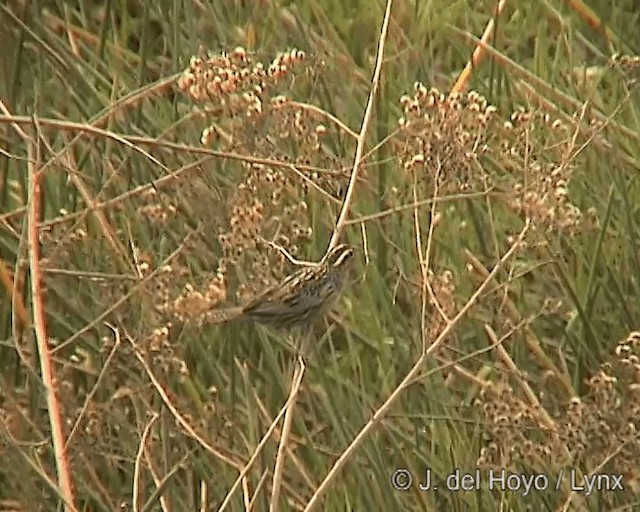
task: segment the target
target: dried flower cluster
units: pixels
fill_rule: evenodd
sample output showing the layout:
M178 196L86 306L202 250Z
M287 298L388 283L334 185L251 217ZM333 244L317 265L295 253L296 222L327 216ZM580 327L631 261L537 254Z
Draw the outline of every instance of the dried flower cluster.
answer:
M170 220L176 218L177 210L176 206L167 201L163 202L158 193L155 189L151 188L141 196L141 203L138 210L142 217L147 219L156 226L164 226L168 224Z
M433 309L433 313L429 322L429 339L434 339L444 328L457 312L455 296L456 287L452 272L447 270L436 274L429 270L429 281L432 293L429 293L429 303Z
M288 73L305 59L305 55L302 51L295 49L279 54L266 69L262 63L254 64L251 56L243 48L239 47L230 53L210 54L199 57L192 57L190 64L183 74L178 83L179 88L189 96L193 101L211 103L217 100L222 105L231 100L233 94L241 94L247 105L254 104L253 99L262 95L267 88Z
M346 179L346 173L339 171L345 167L341 157L333 153L325 139L334 136L334 126L327 123L327 118L321 110L294 101L276 89L285 77L298 73L306 59L304 52L294 49L281 53L267 65L255 61L253 56L240 47L233 52L194 58L179 81L179 87L188 97L200 105L200 112L214 121L203 131L201 142L206 145L216 145L219 149L290 163L308 180L297 179L297 184L304 192L311 182L334 196L338 196Z
M189 66L178 81L178 87L194 102L205 105L208 114L216 117L245 119L259 116L270 106L273 87L282 79L293 72L305 59L305 52L295 49L279 54L269 65L265 66L260 62L254 62L253 57L239 46L232 53L210 54L192 58ZM202 144L208 145L221 138L228 141L231 135L214 123L203 131L201 139ZM278 104L283 100L274 100L273 103Z
M626 55L614 54L609 61L609 66L621 68L623 72L628 73L639 70L640 68L640 56L636 55Z
M403 168L407 171L425 174L433 181L438 173L445 187L443 193L467 189L470 184L481 183L484 173L478 162L478 156L488 150L487 140L490 132L487 128L492 121L496 109L488 104L485 98L474 92L467 94L445 94L434 88L428 89L420 83L415 83L413 96L403 96L400 100L404 115L399 121L401 142L399 156Z
M427 322L428 332L427 338L434 341L440 334L458 311L455 297L456 289L456 282L452 272L448 270L441 271L437 274L430 270L428 276L430 292L428 289L428 302L430 309L429 317ZM442 363L450 362L456 360L459 356L459 352L456 340L455 335L450 335L441 346L440 348L433 353L434 357L439 358ZM452 374L447 367L442 373L446 381Z
M166 267L155 281L154 298L157 311L166 317L184 322L200 322L205 316L207 312L227 299L227 285L224 274L219 270L205 281L202 291L190 282L186 282L181 292L175 297L176 282L184 281L186 274L186 269L182 269L175 264ZM179 276L183 278L178 280Z
M545 114L529 112L519 107L504 124L503 138L501 142L501 156L514 167L513 172L522 176L514 185L508 203L513 210L523 217L531 219L535 227L570 234L576 234L592 226L595 222L594 212L590 212L587 216L569 200L569 186L574 165L568 158L567 153L572 151L571 135L566 124Z
M456 282L451 271L445 270L436 273L430 268L428 272L427 302L429 309L429 317L427 322L428 328L428 339L435 339L449 321L457 313L456 294ZM416 272L407 279L406 293L404 287L400 288L403 294L400 298L402 302L407 302L417 306L421 303L422 293L422 277L420 272ZM408 315L413 316L417 311L409 311Z
M569 200L569 185L574 163L568 159L573 141L565 124L548 116L518 108L506 122L501 121L495 108L482 96L474 91L464 94L445 94L416 82L412 96L403 96L400 101L404 115L400 120L400 141L397 152L403 169L417 174L431 186L435 185L435 177L439 176L440 194L493 188L505 206L523 217L528 217L540 228L574 234L593 222L593 215L586 216Z
M627 482L640 481L640 474L637 463L640 453L640 333L632 332L628 337L620 342L615 350L615 356L610 362L604 363L594 375L586 382L588 391L584 397L574 397L552 421L540 406L529 405L506 383L494 384L483 390L479 402L485 422L485 433L486 443L481 452L478 464L483 467L495 467L515 469L520 464L530 468L547 469L570 465L586 472L593 471L603 463L608 462L599 472L609 471L624 475Z

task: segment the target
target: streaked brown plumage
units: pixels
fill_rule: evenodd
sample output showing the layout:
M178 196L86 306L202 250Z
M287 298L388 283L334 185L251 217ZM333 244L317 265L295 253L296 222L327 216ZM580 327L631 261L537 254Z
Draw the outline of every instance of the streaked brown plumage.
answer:
M280 283L265 290L243 306L214 310L208 313L208 318L211 323L220 323L241 318L282 329L310 326L316 318L323 316L333 301L339 296L353 259L354 250L344 243L330 250L316 266L299 269Z

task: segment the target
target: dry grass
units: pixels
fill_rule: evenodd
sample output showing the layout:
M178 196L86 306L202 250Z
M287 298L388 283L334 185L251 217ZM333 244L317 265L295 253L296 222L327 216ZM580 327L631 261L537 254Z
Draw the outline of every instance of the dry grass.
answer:
M479 510L541 508L564 510L634 509L640 481L637 468L640 373L636 272L637 256L637 56L612 56L592 74L568 72L560 85L572 93L570 106L521 77L508 84L514 96L495 94L493 81L477 68L478 91L447 93L443 72L433 72L433 86L418 81L399 57L408 37L422 33L401 7L380 40L377 63L382 78L362 84L371 67L351 62L317 10L307 34L289 9L276 10L283 24L308 36L307 45L266 55L239 47L227 51L199 50L179 75L153 82L146 72L169 77L167 60L145 61L149 33L141 34L139 56L53 22L53 13L29 21L36 32L56 39L57 65L108 52L109 71L92 64L95 82L80 74L59 75L74 84L70 98L37 105L35 117L26 116L25 99L14 90L14 103L2 100L3 202L1 221L4 341L0 347L0 510L50 510L66 498L68 510L287 510L383 508ZM303 260L318 260L337 236L357 247L359 266L336 310L310 333L318 343L313 356L293 373L294 356L282 334L247 324L211 326L206 319L213 309L243 303L293 270L284 252ZM624 492L579 493L564 480L557 490L544 489L529 497L484 487L474 494L394 492L389 479L396 467L408 468L417 479L428 465L440 479L455 469L555 475L570 469L586 479L599 474L622 475ZM140 70L134 95L119 102L118 65ZM5 36L17 47L20 35L39 41L18 22ZM436 68L445 67L448 46L434 43ZM17 4L3 9L2 21L19 19ZM98 113L104 103L108 111L86 123L81 108ZM509 77L511 56L501 55L501 72ZM39 240L41 256L30 249L28 239ZM363 120L359 134L348 127ZM19 174L28 163L29 182ZM42 190L43 201L28 201Z

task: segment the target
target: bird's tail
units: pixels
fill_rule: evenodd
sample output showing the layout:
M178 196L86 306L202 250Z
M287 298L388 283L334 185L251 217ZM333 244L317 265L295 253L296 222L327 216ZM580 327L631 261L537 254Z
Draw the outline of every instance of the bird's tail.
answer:
M206 323L213 324L218 324L226 322L232 320L236 319L242 316L242 307L228 307L230 308L216 309L207 312L206 317Z

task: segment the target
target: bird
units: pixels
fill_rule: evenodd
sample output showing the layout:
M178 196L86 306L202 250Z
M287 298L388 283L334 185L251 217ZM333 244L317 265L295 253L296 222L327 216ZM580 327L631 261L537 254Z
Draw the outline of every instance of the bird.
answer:
M354 249L346 244L339 244L327 252L323 258L314 266L306 266L292 273L281 282L267 288L244 305L212 310L206 315L209 323L217 324L239 319L243 319L282 330L290 330L298 328L309 328L315 320L324 316L341 293L354 258Z

